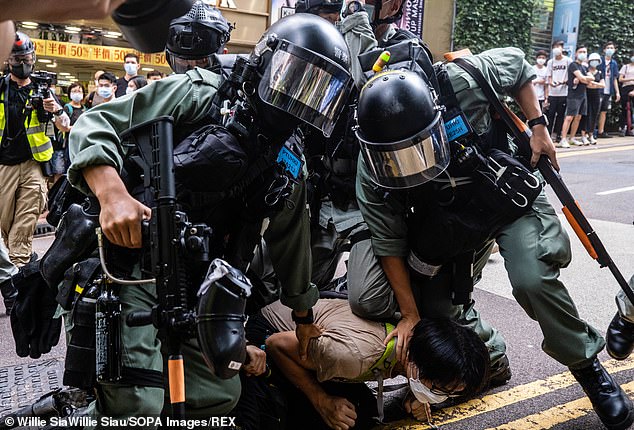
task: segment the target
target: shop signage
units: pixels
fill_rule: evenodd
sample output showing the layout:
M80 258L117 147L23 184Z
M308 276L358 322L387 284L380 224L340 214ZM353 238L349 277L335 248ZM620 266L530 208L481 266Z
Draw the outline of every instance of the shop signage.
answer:
M170 67L166 61L164 53L153 53L151 54L141 53L132 49L116 47L89 45L38 39L32 39L35 44L37 56L41 56L104 62L123 63L125 55L131 51L139 55L140 63L144 66L157 66Z

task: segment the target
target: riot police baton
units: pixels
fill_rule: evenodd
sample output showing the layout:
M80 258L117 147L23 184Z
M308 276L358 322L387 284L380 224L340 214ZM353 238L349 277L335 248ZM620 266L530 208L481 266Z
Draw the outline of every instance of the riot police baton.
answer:
M555 170L547 156L542 155L537 163L537 167L546 181L552 188L563 206L562 210L569 223L591 257L597 261L602 268L607 266L630 301L634 304L634 292L610 256L599 237L583 213L579 205L565 184L560 174ZM506 114L500 112L501 116L512 132L522 150L530 154L530 140L532 133L525 123L518 118L508 107L504 106Z

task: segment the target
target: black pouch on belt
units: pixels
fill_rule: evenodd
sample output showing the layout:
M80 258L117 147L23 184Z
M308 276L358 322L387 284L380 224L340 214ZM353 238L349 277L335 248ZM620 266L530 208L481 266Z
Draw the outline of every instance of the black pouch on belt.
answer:
M56 300L64 310L71 310L74 302L86 286L88 282L94 279L95 275L100 268L100 263L98 258L91 258L74 264L71 268L67 269L64 275L64 279L59 289Z
M471 303L474 281L473 267L474 263L475 251L470 250L455 257L453 261L452 274L452 282L451 286L452 296L452 303L455 305L466 305Z

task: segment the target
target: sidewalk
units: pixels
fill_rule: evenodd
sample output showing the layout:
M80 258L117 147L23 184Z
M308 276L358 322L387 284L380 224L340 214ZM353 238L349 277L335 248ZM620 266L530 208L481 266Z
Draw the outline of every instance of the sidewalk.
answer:
M569 148L557 148L557 154L571 152L582 150L591 150L607 148L634 144L634 136L630 136L622 137L618 135L613 135L612 138L599 138L596 145L578 146L573 145Z

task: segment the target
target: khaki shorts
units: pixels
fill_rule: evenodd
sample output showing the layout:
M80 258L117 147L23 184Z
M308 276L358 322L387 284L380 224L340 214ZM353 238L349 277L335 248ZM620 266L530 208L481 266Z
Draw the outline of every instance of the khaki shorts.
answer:
M336 379L352 380L358 378L370 369L381 357L385 350L383 342L386 336L385 324L360 318L353 314L347 300L339 299L320 299L313 308L315 323L323 329L322 335L318 338L310 340L308 354L317 367L316 376L319 382ZM291 318L291 311L278 301L262 309L262 314L271 325L280 331L295 331L295 325Z

